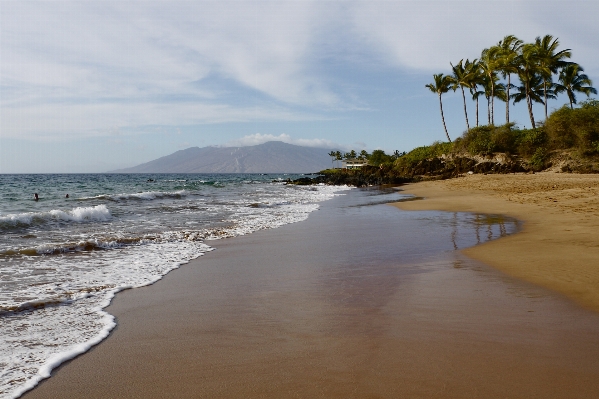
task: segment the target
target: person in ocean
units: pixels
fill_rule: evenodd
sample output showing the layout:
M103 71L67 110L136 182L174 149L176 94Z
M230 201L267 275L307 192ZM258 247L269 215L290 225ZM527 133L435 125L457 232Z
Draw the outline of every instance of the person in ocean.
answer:
M66 200L67 199L69 198L69 194L67 193L65 196Z
M34 200L37 201L39 200L38 193L34 193Z

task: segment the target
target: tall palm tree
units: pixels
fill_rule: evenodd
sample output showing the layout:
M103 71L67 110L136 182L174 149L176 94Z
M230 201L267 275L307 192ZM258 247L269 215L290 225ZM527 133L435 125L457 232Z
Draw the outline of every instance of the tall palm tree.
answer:
M494 125L494 86L496 79L494 79L500 66L500 47L494 46L489 48L482 51L480 59L480 66L487 78L490 85L489 90L490 88L490 123Z
M581 66L575 63L571 63L562 68L559 74L559 83L555 85L555 92L557 93L566 92L568 96L571 108L573 110L573 104L576 104L576 99L575 92L580 92L590 96L590 94L597 94L597 90L591 86L592 82L587 75L582 73L584 70Z
M467 111L466 100L465 96L464 87L469 88L471 84L470 69L472 63L468 60L466 60L465 66L463 60L460 60L455 66L450 62L453 72L452 81L453 81L452 88L455 91L459 87L461 90L463 99L464 115L465 113L466 125L468 130L470 129Z
M493 112L493 107L494 99L498 98L502 100L505 98L505 85L499 82L500 78L497 74L493 74L490 79L487 75L483 75L482 84L483 90L480 95L484 95L487 101L487 121L489 125L494 125Z
M340 162L343 158L343 156L341 152L340 151L336 151L335 154L337 163L337 167L339 167L339 160Z
M451 142L447 129L445 122L443 111L442 102L442 94L448 92L450 89L452 84L452 80L450 76L445 75L441 73L433 75L434 81L433 83L425 85L430 91L437 94L439 99L441 115L444 128L448 141Z
M507 78L506 91L506 98L510 99L511 78L511 74L518 72L517 64L518 56L524 42L513 35L507 35L497 45L500 49L499 68L504 78ZM509 113L509 99L506 103L506 124L509 124L510 120Z
M533 110L532 106L534 101L544 103L541 97L537 98L536 93L538 83L544 84L543 80L540 76L545 76L550 73L549 68L539 62L539 48L534 44L528 43L523 45L520 53L517 58L518 76L522 86L516 88L519 90L516 96L510 96L510 98L519 98L515 103L522 100L521 95L524 95L526 100L532 127L535 128L536 126L534 119Z
M523 100L526 100L532 128L536 128L532 106L533 101L536 102L543 103L544 91L543 80L540 74L531 74L529 75L520 75L521 86L515 86L516 92L510 96L514 103L515 104ZM548 97L549 93L547 93Z
M476 126L479 127L479 97L486 92L478 90L479 86L484 87L485 81L485 76L482 72L478 60L475 60L470 63L469 68L469 87L472 98L476 104Z
M538 37L535 39L536 55L539 65L544 69L541 73L543 80L544 103L545 113L545 119L548 115L547 105L548 93L552 85L551 78L554 73L557 73L558 69L566 65L566 59L571 57L571 50L569 49L558 51L559 42L557 38L554 39L552 35L546 35L542 38Z

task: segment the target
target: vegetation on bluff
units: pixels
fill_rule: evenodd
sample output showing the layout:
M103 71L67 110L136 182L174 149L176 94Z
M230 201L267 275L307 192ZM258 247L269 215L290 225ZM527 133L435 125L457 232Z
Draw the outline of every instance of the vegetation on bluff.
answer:
M576 93L581 93L589 97L597 92L581 65L569 60L572 54L570 49L559 50L559 40L550 35L538 37L531 43L527 43L509 34L495 45L483 50L479 59L450 63L452 74L434 74L432 83L425 86L438 96L442 122L447 142L436 142L429 146L418 147L407 153L396 152L391 156L378 149L371 154L351 152L347 153L331 152L332 161L355 158L368 160L368 166L353 170L332 169L324 171L318 181L339 184L344 183L358 185L390 183L454 177L464 173L494 173L533 172L550 168L566 172L599 173L599 100L591 99L577 105ZM441 94L459 89L462 94L466 131L452 142L446 126ZM510 100L515 104L525 101L532 128L520 128L510 121ZM554 99L562 93L567 95L568 104L548 115L547 99ZM495 125L495 99L505 102L505 125ZM471 128L465 93L469 92L475 104L475 124ZM479 124L479 97L485 98L487 105L487 125ZM545 121L535 121L533 103L544 104ZM519 84L512 83L512 75L519 80Z
M366 155L370 165L356 170L333 169L322 171L322 176L316 181L334 184L350 184L359 186L372 184L399 183L429 179L451 178L468 172L479 173L504 173L540 171L549 168L565 172L599 173L599 100L586 100L573 109L566 105L552 113L545 122L532 129L520 129L512 123L499 126L488 125L475 127L465 131L462 136L451 142L436 142L430 145L416 148L409 152L388 155L380 149ZM303 183L315 182L308 179Z

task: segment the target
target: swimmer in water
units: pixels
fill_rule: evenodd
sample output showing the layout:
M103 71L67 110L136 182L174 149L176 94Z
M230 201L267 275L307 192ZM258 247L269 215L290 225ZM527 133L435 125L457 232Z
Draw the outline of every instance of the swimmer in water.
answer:
M37 201L39 200L38 193L34 193L34 200Z
M69 194L67 193L65 197L67 200L69 198Z

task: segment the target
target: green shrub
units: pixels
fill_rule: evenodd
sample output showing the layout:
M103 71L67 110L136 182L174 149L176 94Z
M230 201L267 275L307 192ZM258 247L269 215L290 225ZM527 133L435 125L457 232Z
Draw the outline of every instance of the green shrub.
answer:
M472 128L464 133L461 139L457 144L459 148L473 154L489 154L495 152L513 152L515 148L516 139L518 135L518 130L513 128L515 124L512 123L497 127L492 125L481 126Z
M461 144L463 148L472 154L486 154L494 152L494 144L492 138L495 127L491 125L483 126L472 128L463 134Z
M538 147L531 158L530 163L534 170L539 171L543 169L544 169L545 162L547 158L547 152L545 148L541 147Z
M538 128L532 129L515 130L515 152L521 155L529 156L533 154L540 148L543 146L545 146L548 140L547 135L544 128Z
M382 164L389 164L393 163L394 159L392 155L388 155L382 150L374 150L368 159L368 163L373 166L378 166Z
M417 147L408 153L398 158L395 162L396 166L410 165L421 161L433 158L438 157L444 154L448 154L452 152L454 145L449 142L440 142L436 141L432 145L428 146Z
M576 148L584 152L598 152L597 147L594 143L599 141L599 101L595 100L589 100L581 103L580 108L571 109L567 106L562 107L551 114L545 124L545 128L549 137L551 146L558 149Z

